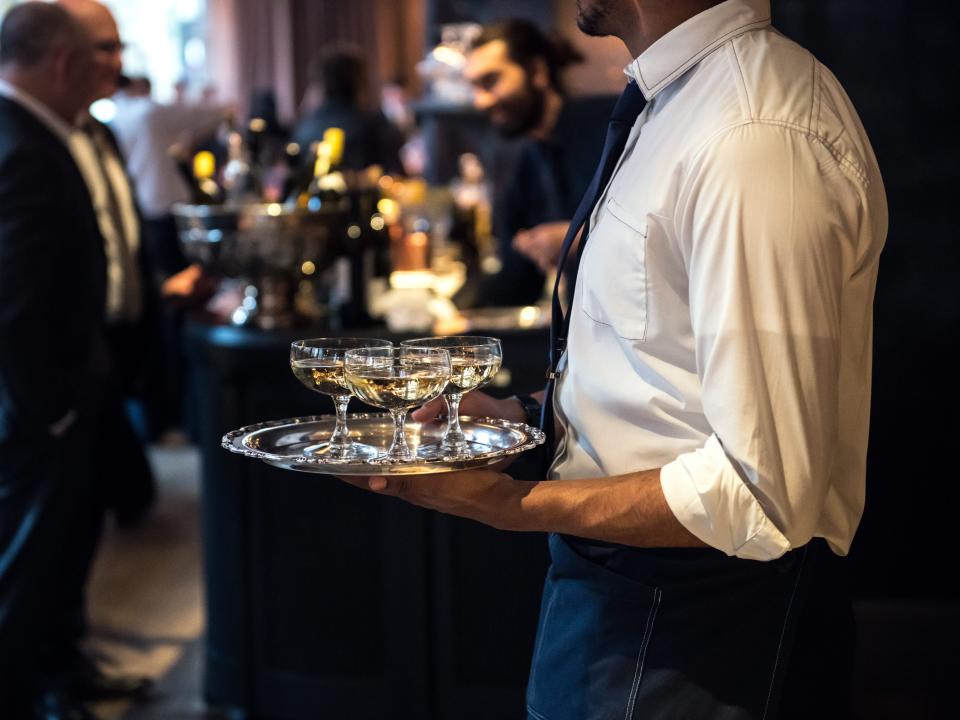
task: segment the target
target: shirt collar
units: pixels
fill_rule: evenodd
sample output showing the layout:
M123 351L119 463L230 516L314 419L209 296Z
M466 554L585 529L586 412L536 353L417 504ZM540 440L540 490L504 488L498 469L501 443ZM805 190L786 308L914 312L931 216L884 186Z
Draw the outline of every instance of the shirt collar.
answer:
M66 122L41 102L22 89L0 78L0 95L17 103L32 115L65 144L69 145L71 135L75 132L75 128Z
M624 72L637 83L648 101L724 42L752 30L770 26L770 0L727 0L690 18L660 38L624 68Z

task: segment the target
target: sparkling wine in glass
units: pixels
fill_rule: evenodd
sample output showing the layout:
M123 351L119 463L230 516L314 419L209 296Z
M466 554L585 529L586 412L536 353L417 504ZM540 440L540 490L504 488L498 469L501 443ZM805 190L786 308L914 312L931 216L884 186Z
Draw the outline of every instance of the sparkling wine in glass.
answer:
M405 418L409 409L423 404L440 395L450 380L451 366L449 353L444 348L404 346L387 348L371 347L348 350L345 357L345 380L356 396L368 404L386 409L394 419L394 436L386 458L397 461L409 461L417 457L407 444L404 432Z
M472 450L489 450L488 446L468 441L461 427L459 415L460 402L465 394L488 384L498 372L502 364L502 347L498 338L480 336L440 336L402 341L401 346L442 347L449 352L451 361L451 378L444 391L448 421L446 430L439 444L424 446L422 450L424 455L451 455L458 456L467 454Z
M308 388L332 398L335 406L336 420L333 432L328 440L305 448L305 454L340 460L361 460L375 457L380 453L377 448L352 441L349 436L346 419L347 407L353 392L344 379L344 360L346 352L351 349L369 347L387 348L392 347L391 341L368 338L349 338L341 337L298 340L292 343L290 351L290 365L294 376Z

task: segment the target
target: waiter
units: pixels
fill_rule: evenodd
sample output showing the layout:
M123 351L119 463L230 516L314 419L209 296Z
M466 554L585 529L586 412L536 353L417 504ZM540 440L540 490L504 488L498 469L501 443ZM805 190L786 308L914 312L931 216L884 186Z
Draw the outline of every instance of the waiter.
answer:
M635 58L626 68L629 82L610 122L604 156L565 243L568 249L579 222L586 222L578 282L568 317L554 300L552 372L544 421L562 435L547 482L518 482L490 469L435 476L373 477L357 484L505 529L549 531L551 555L527 696L529 717L538 720L845 717L852 648L852 613L841 582L843 565L862 513L870 397L872 309L878 262L887 227L885 194L875 157L854 109L833 75L806 51L770 28L769 0L579 0L579 25L587 34L619 36ZM463 413L523 419L523 402L475 396ZM419 417L437 412L433 403Z

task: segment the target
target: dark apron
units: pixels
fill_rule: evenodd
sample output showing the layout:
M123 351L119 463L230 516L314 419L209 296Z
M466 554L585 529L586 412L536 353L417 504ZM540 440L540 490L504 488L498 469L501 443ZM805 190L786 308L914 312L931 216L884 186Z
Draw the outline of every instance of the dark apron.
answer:
M528 720L752 720L801 717L844 718L853 640L849 599L837 573L838 560L820 538L769 563L731 558L714 549L641 550L558 535L549 536L552 564L547 575L527 696Z

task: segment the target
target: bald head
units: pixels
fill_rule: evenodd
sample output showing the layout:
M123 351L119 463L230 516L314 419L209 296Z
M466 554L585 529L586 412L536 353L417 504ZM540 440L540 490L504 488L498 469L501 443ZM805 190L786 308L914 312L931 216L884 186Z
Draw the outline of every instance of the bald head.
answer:
M112 14L106 6L96 0L57 0L57 4L66 10L72 15L83 22L91 22L108 20L113 23Z
M27 2L13 7L6 15L0 28L0 66L16 66L23 69L30 69L52 59L58 52L82 48L88 41L83 27L68 13L62 8L45 2Z
M16 5L7 14L0 28L0 77L26 93L68 122L72 122L80 111L88 105L92 90L93 49L87 32L73 17L62 8L52 4L34 1Z
M94 87L90 101L108 97L116 92L122 71L122 61L121 56L123 47L114 17L106 6L95 0L58 0L58 5L65 10L83 27L92 43L94 51Z

